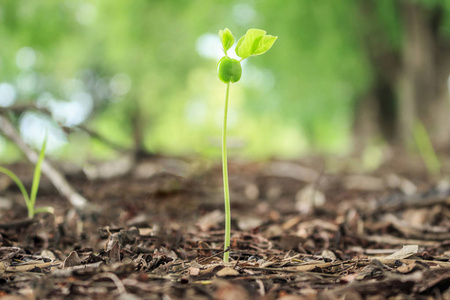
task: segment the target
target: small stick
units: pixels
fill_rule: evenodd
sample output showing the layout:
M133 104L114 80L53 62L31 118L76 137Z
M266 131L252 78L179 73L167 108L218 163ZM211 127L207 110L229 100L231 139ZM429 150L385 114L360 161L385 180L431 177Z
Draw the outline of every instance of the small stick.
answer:
M44 107L39 107L34 104L28 103L23 104L18 104L5 108L0 106L0 115L10 112L18 113L22 113L29 110L33 110L41 112L47 115L51 116L52 114L50 110ZM99 141L109 147L123 154L130 152L130 150L103 137L98 133L92 130L81 124L75 127L87 133L91 137ZM66 133L73 131L72 128L65 127L61 125L62 130Z

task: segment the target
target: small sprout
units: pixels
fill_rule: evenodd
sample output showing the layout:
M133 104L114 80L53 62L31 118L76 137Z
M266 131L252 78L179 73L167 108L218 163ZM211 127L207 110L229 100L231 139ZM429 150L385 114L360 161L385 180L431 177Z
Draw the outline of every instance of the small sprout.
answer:
M240 61L231 58L227 55L227 51L234 45L234 37L229 29L225 28L224 30L220 30L218 34L222 44L225 56L220 59L217 70L219 79L223 82L227 84L225 98L224 116L222 136L222 156L223 178L224 193L225 213L225 227L224 250L224 262L229 262L229 255L231 232L231 219L227 161L226 133L227 125L227 118L229 91L230 83L234 83L240 80L242 73L241 61L251 56L261 55L269 50L273 45L277 38L276 36L266 35L266 31L258 29L249 29L246 34L239 39L236 48L236 53L241 59Z
M54 213L54 209L51 207L45 207L35 208L35 204L39 185L40 181L42 164L44 160L45 153L47 141L47 135L46 133L39 155L38 161L37 161L33 177L32 187L29 195L22 182L13 172L6 168L0 166L0 172L6 175L12 179L16 183L20 190L22 194L28 210L28 216L30 219L33 218L36 213L43 212Z

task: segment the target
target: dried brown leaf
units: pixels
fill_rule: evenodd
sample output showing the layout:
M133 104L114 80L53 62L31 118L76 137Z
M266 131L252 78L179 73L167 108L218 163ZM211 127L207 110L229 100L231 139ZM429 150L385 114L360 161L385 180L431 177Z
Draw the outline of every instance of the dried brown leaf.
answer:
M418 253L419 246L417 245L404 245L403 248L396 252L384 258L387 259L403 259L408 258Z
M81 265L81 260L78 255L76 251L72 251L69 255L64 261L63 266L63 268L66 268Z
M229 267L225 267L216 273L217 276L221 277L230 276L234 276L239 275L239 272L233 268Z

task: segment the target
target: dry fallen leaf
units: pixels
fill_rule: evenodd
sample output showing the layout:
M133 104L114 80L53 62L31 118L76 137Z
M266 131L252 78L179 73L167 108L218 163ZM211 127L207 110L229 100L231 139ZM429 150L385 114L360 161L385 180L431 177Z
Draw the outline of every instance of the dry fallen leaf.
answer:
M238 274L240 273L233 268L229 267L225 267L216 273L217 276L222 277L229 276L233 276L240 275Z
M81 265L81 261L76 251L72 251L69 255L64 261L63 268L66 268Z
M347 176L344 180L344 185L345 189L351 190L372 191L380 191L384 189L385 189L385 185L382 179L376 177L365 175L349 175L351 176Z
M324 259L328 259L332 261L335 261L337 258L335 254L330 250L324 249L326 250L323 250L321 255Z
M198 276L200 273L200 268L192 267L190 267L189 270L189 274L192 276Z
M411 262L413 263L406 263L400 266L396 269L397 271L404 274L409 273L416 267L416 262Z
M205 232L210 230L218 225L224 218L224 214L219 210L215 210L211 212L206 214L200 218L196 224L200 229L200 230Z
M296 209L300 212L304 214L308 213L313 209L317 207L321 207L325 204L326 200L325 195L321 191L317 190L316 185L311 184L298 191L295 197L296 205Z
M404 245L403 248L396 252L384 258L387 259L404 259L412 256L413 255L418 253L418 249L419 249L418 245Z
M244 287L238 284L233 284L230 282L223 279L217 279L219 280L214 280L214 285L217 286L216 293L215 291L214 299L221 300L245 300L254 299L254 297L251 297Z
M255 228L256 228L262 224L263 222L262 218L254 217L244 216L246 217L242 217L238 218L238 224L239 228L243 231L250 231Z
M110 261L108 262L113 263L119 262L121 261L120 256L120 244L119 242L115 242L110 251L109 256Z

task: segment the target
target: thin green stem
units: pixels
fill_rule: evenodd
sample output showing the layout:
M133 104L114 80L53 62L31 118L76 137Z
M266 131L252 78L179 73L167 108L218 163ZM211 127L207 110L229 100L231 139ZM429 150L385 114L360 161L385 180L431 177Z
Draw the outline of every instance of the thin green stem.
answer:
M224 116L223 128L222 133L222 156L223 178L224 195L225 211L225 227L224 250L224 256L223 258L224 262L229 262L229 251L226 251L230 248L231 225L231 214L230 205L229 188L228 179L227 156L227 145L226 141L227 121L228 101L229 95L230 83L227 83L225 99Z

